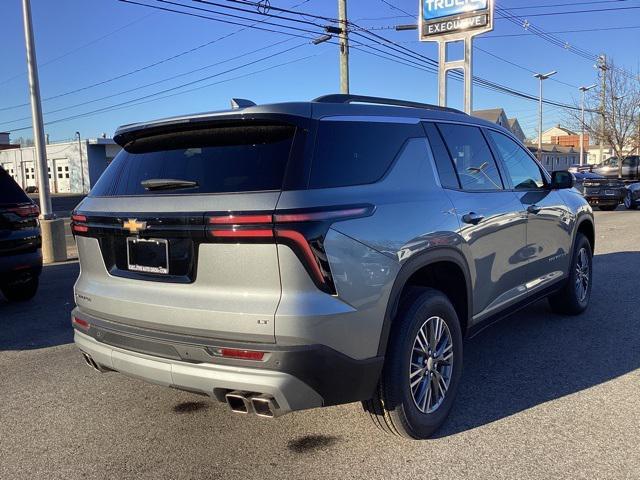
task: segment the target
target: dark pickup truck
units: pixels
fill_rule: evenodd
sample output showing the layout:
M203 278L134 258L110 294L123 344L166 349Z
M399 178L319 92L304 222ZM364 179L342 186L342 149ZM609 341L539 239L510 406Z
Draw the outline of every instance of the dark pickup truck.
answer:
M625 185L623 181L617 178L607 178L601 175L594 173L585 171L573 173L576 179L575 186L582 194L591 206L597 207L601 210L614 210L624 201L626 193Z

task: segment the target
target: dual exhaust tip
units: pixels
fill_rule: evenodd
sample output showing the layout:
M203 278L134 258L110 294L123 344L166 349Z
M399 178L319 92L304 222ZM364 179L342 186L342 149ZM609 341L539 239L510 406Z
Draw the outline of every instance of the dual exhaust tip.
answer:
M106 368L95 362L91 356L84 352L81 352L86 364L93 369L101 373L103 373L107 371L109 371L110 370Z
M255 414L260 417L269 418L274 418L280 415L279 408L277 402L272 396L265 394L258 394L249 392L235 391L225 394L225 399L231 410L236 413L249 414Z

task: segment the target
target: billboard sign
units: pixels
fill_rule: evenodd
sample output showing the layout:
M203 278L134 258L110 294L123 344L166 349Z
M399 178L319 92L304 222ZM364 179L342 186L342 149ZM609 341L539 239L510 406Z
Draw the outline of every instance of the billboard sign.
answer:
M493 0L420 0L420 34L422 40L432 41L440 38L472 36L493 29Z

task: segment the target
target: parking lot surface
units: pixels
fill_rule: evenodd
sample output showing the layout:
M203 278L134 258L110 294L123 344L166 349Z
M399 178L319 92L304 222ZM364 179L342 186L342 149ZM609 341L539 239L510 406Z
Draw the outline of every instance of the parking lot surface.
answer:
M543 301L488 329L465 343L465 370L456 404L445 426L432 441L413 442L382 435L364 416L357 404L296 413L271 421L230 413L226 406L206 398L152 385L114 373L100 375L87 367L73 344L69 316L73 302L72 287L79 270L76 262L45 267L39 294L27 304L9 304L0 298L0 479L37 478L132 478L211 479L262 478L294 479L327 478L456 478L536 478L640 479L640 212L621 210L613 212L596 212L597 236L592 303L586 314L573 318L553 315Z

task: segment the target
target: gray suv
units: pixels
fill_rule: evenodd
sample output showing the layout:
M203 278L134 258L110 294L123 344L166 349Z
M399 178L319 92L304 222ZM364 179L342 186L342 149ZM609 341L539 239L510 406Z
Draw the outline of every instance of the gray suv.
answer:
M463 367L463 339L498 319L546 296L555 312L574 315L587 309L592 285L592 255L595 239L592 209L573 187L573 177L567 172L546 173L522 144L503 128L448 108L372 97L333 95L306 102L257 106L247 100L234 100L232 110L122 126L114 137L123 148L74 213L72 227L78 244L81 272L74 289L77 307L72 312L75 340L87 363L98 371L115 371L174 388L211 395L235 412L272 417L299 410L360 401L377 426L390 433L416 439L426 438L443 423L453 403Z

